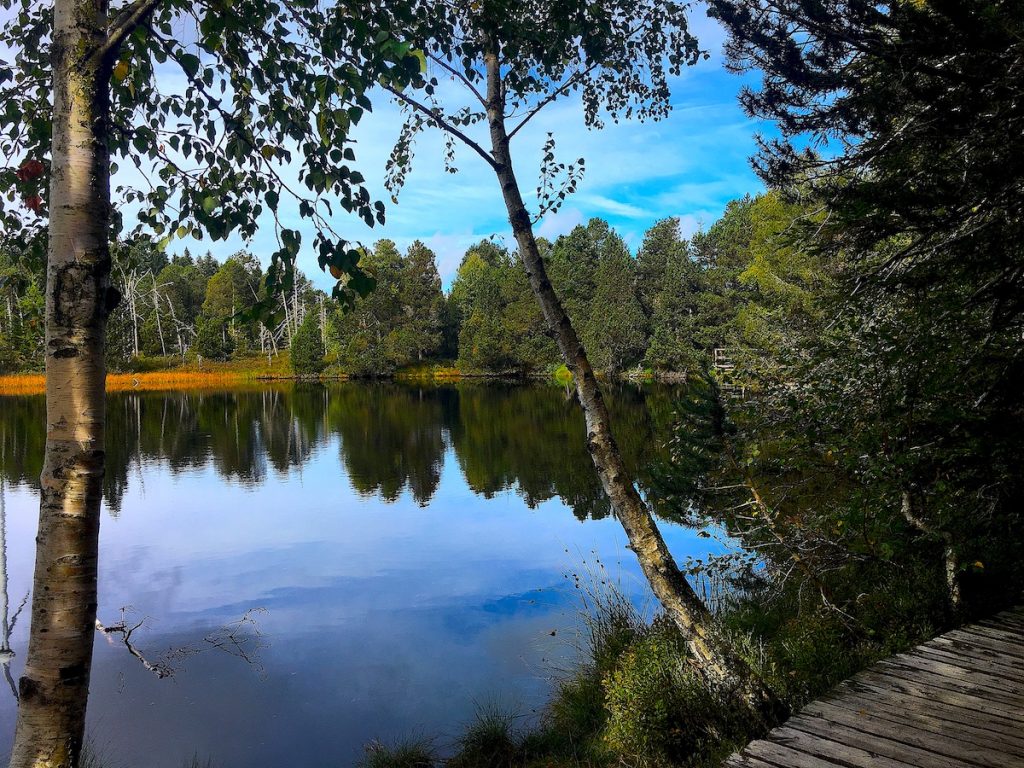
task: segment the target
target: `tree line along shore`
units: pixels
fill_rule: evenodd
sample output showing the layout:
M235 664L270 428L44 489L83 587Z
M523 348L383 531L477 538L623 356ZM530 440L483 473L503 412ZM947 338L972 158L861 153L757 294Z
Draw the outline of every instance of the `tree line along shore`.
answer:
M273 297L271 313L255 311L267 299L262 266L250 252L238 252L220 263L211 255L168 255L147 240L116 244L113 275L122 300L108 322L108 389L197 386L290 376L451 378L499 376L561 378L568 376L514 253L492 239L468 247L447 293L443 290L435 253L418 240L402 253L393 241L383 240L362 251L360 266L377 281L375 290L347 309L332 301L298 270L291 290ZM798 251L774 251L772 264L765 264L764 251L806 212L771 193L732 201L719 221L687 238L674 218L656 222L646 233L635 254L607 222L596 218L551 242L540 242L553 281L600 372L608 376L670 377L709 370L715 348L750 348L765 332L754 319L780 312L799 312L791 293L809 292L822 275L806 272L806 256ZM1 249L0 390L10 393L42 391L42 366L44 263L32 250ZM786 296L777 288L780 279L790 287Z

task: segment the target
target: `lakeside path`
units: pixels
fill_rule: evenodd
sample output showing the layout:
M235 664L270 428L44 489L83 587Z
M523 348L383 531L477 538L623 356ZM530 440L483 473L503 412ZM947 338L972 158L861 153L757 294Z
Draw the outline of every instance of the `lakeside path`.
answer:
M982 768L1019 768L1024 765L1024 608L1018 607L988 619L944 634L909 651L877 663L836 687L829 695L804 707L797 715L725 761L723 768Z

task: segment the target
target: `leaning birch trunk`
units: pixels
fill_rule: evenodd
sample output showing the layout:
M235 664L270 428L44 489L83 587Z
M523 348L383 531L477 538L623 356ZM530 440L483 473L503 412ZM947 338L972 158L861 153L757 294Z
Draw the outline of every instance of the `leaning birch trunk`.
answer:
M487 69L487 115L494 160L509 219L530 284L565 363L573 375L578 398L585 416L588 448L605 491L656 597L684 636L698 671L714 688L738 697L756 720L765 727L776 723L783 715L786 707L715 631L713 616L675 563L646 504L637 491L612 434L609 414L587 353L550 282L534 236L531 221L514 174L504 115L505 108L498 56L492 53L485 57Z
M41 492L29 644L24 674L19 682L20 702L10 768L72 768L77 765L82 747L96 617L98 540L104 459L104 330L115 292L110 287L109 222L109 157L105 137L109 110L106 67L92 54L106 39L106 3L93 0L55 0L52 48L53 96L53 136L46 308L46 440Z

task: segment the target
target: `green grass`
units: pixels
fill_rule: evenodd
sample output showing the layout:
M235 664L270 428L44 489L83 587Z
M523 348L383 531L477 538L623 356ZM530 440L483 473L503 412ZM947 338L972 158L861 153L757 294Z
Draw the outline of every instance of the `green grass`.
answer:
M392 744L385 744L379 741L372 742L365 747L365 755L359 763L359 768L433 768L439 763L437 753L432 741L424 739L411 739Z

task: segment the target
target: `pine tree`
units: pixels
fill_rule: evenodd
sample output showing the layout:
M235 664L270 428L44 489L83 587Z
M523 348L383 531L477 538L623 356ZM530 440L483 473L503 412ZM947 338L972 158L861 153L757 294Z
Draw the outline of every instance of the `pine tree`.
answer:
M291 365L294 373L301 375L315 375L321 373L325 366L325 351L317 314L309 311L305 316L294 334L290 351Z
M435 253L418 239L407 249L401 273L399 298L403 315L401 322L402 341L401 346L409 352L410 360L421 361L435 354L441 345L442 315L444 299L441 289L441 280L437 269Z
M642 358L646 344L646 320L640 300L636 292L634 274L635 262L622 242L617 237L606 242L595 276L595 289L584 326L584 331L594 366L610 372L621 371L635 364Z

